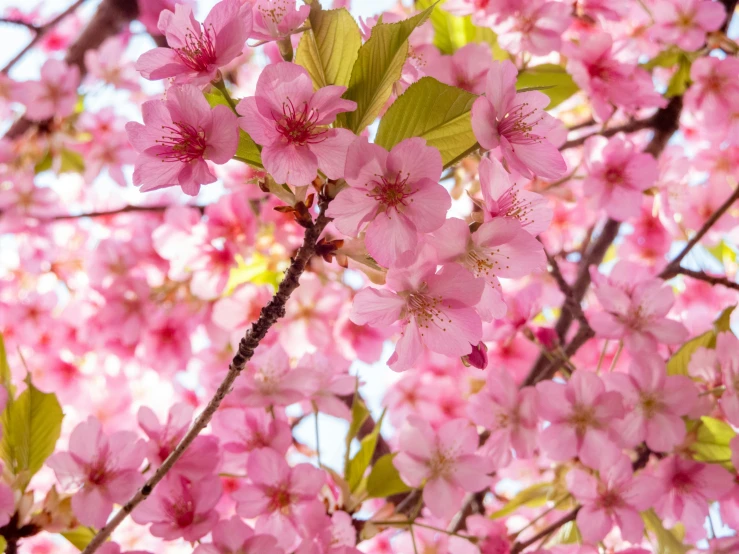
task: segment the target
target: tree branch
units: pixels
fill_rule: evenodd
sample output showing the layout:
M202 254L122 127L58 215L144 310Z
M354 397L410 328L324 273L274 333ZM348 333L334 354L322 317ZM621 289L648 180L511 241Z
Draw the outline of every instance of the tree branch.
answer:
M583 145L588 138L595 136L612 137L620 132L629 133L653 127L655 116L642 120L634 120L621 125L595 132L590 133L564 143L558 150L562 151ZM578 125L569 130L579 129Z
M253 324L239 343L238 351L230 364L228 373L203 411L177 446L158 469L134 495L97 534L84 550L82 554L92 554L100 547L127 516L150 495L157 484L161 481L203 429L207 426L223 400L230 391L234 382L253 355L256 349L274 323L285 315L285 305L291 294L299 285L299 280L315 250L318 238L330 220L324 213L329 200L321 200L319 217L306 229L303 242L272 299L261 311L259 319Z
M4 18L0 18L0 24L6 24L13 25L22 26L35 33L40 32L43 27L21 20L17 19Z
M548 536L565 524L576 519L577 514L580 510L580 506L578 506L560 519L554 522L532 537L522 542L515 541L511 549L511 554L517 554L538 541L539 540Z
M731 280L724 276L715 276L702 271L695 271L680 267L677 269L676 273L691 277L698 280L704 281L712 285L720 285L735 290L739 290L739 283Z

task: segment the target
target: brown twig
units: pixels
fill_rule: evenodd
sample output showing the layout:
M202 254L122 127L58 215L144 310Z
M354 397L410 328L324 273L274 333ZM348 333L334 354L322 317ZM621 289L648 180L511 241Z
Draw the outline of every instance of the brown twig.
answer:
M580 506L578 506L563 517L554 522L532 537L524 541L520 542L516 541L511 548L511 554L517 554L544 537L546 537L558 529L565 524L576 519L577 514L580 510Z
M261 311L259 319L254 323L241 340L237 351L229 367L228 373L203 411L176 447L163 463L130 500L126 502L107 524L100 530L84 550L82 554L91 554L95 552L130 513L151 494L157 484L161 481L198 435L209 423L224 398L230 391L234 382L252 356L262 340L276 321L285 315L285 305L291 294L299 285L299 280L309 261L314 254L318 238L330 220L324 213L329 200L322 200L320 204L320 214L315 221L306 228L303 243L292 262L272 299Z
M695 271L680 267L676 273L694 278L708 283L712 285L720 285L735 290L739 290L739 283L732 281L725 276L715 276L702 271Z
M621 132L630 133L645 129L650 128L654 125L654 116L643 120L634 120L622 125L617 126L607 129L590 133L564 143L558 150L562 151L583 145L588 138L595 136L611 137ZM579 128L574 126L570 131Z
M0 24L6 24L20 26L24 27L32 32L37 33L43 28L32 23L28 22L18 19L4 18L0 18Z

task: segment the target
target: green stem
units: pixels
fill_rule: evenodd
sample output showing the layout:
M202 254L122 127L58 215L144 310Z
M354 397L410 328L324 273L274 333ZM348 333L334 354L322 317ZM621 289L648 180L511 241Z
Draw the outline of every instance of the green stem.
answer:
M318 414L319 416L318 408L315 402L311 402L314 410L315 436L316 444L316 452L318 465L319 469L322 466L321 461L320 447L319 430L319 425Z
M453 159L444 165L444 169L448 168L452 166L469 155L470 154L480 148L480 144L476 141L475 144Z
M236 102L232 99L222 78L212 84L213 86L220 91L223 96L226 100L232 110L237 113L236 110Z
M609 340L607 338L604 343L603 348L600 355L597 366L596 373L599 373L600 370L606 353L608 344L609 344Z
M613 360L609 369L609 373L613 371L615 369L616 365L624 346L623 340L620 340L619 343L618 349L613 359Z

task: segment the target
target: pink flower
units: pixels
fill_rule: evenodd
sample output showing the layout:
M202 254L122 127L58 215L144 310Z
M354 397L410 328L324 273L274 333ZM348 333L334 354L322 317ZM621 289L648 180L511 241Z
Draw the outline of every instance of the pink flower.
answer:
M173 78L175 84L190 84L202 86L219 79L219 68L225 66L242 53L244 45L252 28L252 13L250 4L235 0L223 0L215 4L202 25L196 20L189 5L179 4L174 5L174 12L167 10L162 11L159 17L158 28L165 37L170 48L156 48L144 53L136 63L136 68L146 79L153 80Z
M212 532L212 543L202 543L194 550L193 554L284 554L283 550L277 547L277 539L271 535L257 534L236 515L229 519L220 521L214 528Z
M483 279L477 279L462 267L455 264L444 265L437 273L436 262L421 263L405 270L389 270L387 277L388 289L367 288L359 292L354 300L350 317L354 323L387 326L401 320L402 336L397 342L395 352L387 362L394 371L403 371L412 367L425 348L450 357L459 357L469 353L472 345L480 341L482 333L482 324L479 316L473 307L479 302L485 285Z
M251 482L233 493L232 497L237 502L236 511L240 516L248 518L257 518L256 529L258 533L267 533L277 537L279 546L286 549L293 547L298 537L297 528L300 512L310 509L319 503L318 494L325 482L325 473L309 464L303 463L291 468L281 455L270 449L262 449L253 452L247 463L247 473Z
M393 459L393 463L398 470L403 481L414 488L423 487L423 498L426 505L436 517L451 518L461 506L465 491L477 492L489 485L491 481L487 474L490 469L488 463L481 457L475 454L479 441L476 429L463 419L456 419L446 422L436 431L424 420L414 416L410 418L401 429L399 439L400 451Z
M684 423L681 417L691 412L698 402L698 392L691 379L685 376L667 376L664 362L657 355L643 352L631 365L628 373L613 373L605 376L605 381L608 389L618 391L623 396L626 412L624 418L618 422L617 427L625 443L630 446L635 446L644 441L651 450L657 452L666 452L683 442L686 432Z
M416 258L419 234L433 232L444 223L446 212L452 204L449 194L438 182L442 169L442 159L437 149L425 145L425 140L418 138L410 138L399 143L389 152L377 145L368 143L367 139L362 137L353 142L347 153L345 178L350 187L341 191L328 208L327 215L334 218L334 223L341 232L350 236L357 236L366 223L365 242L368 253L384 267L406 266Z
M670 528L680 521L686 528L686 539L690 542L706 537L703 523L709 512L709 503L720 498L731 488L733 481L732 477L724 468L714 464L705 464L677 456L671 456L662 460L653 473L659 483L659 497L653 506L656 512L662 519L666 528Z
M538 418L536 412L537 396L535 388L525 387L520 390L506 369L491 369L488 374L485 388L470 399L468 410L471 421L490 431L490 435L482 448L482 452L493 460L494 468L504 468L512 462L514 451L517 459L532 457L536 443Z
M150 439L147 444L147 458L152 468L158 468L171 453L189 429L193 415L193 407L184 403L176 403L171 409L164 425L160 423L153 411L149 408L144 406L139 409L138 416L139 425ZM217 437L200 435L196 438L183 455L175 464L170 472L182 475L191 480L195 480L213 474L220 461L219 446Z
M656 92L650 75L644 70L632 64L627 64L617 60L613 48L613 39L608 33L593 33L584 37L578 45L568 44L562 50L568 57L567 70L572 76L574 80L590 97L595 115L598 120L604 121L610 117L614 110L614 106L620 106L629 113L633 113L642 108L653 107L662 107L666 105L666 100Z
M312 375L314 379L313 391L309 399L312 406L320 412L349 421L352 419L351 410L340 397L354 394L357 386L357 377L348 373L349 362L342 359L337 356L330 357L320 352L315 352L303 356L299 362L296 370L303 371Z
M498 277L507 278L520 278L546 266L546 260L542 245L530 234L523 230L516 219L497 218L482 224L473 234L465 221L455 218L446 219L443 226L429 237L429 242L435 249L440 263L456 262L465 268L476 277L484 279L486 284L478 309L479 314L485 321L504 317L506 309L500 291Z
M705 43L706 33L718 30L726 19L726 9L722 3L709 0L655 0L652 10L655 23L651 30L653 37L665 43L677 45L679 48L690 51L697 50Z
M262 307L268 303L273 294L273 289L267 285L254 285L249 282L237 288L231 295L221 298L215 302L212 314L213 323L225 330L230 332L231 344L234 348L238 348L238 343L244 335L246 328L258 320Z
M503 157L510 167L525 177L531 178L535 175L548 179L555 179L563 176L567 168L563 157L554 145L546 137L558 124L557 120L544 111L550 99L540 91L516 92L516 81L517 71L512 62L506 60L501 62L494 62L487 75L486 96L478 98L472 106L472 126L476 137L483 149L490 150L500 147Z
M499 43L502 48L514 54L518 54L525 51L535 55L544 55L560 49L562 35L569 27L571 20L571 7L564 3L550 1L536 0L521 3L518 11L499 22L493 28L499 38Z
M151 535L167 540L183 539L190 542L196 541L209 533L218 520L218 514L215 507L222 494L221 480L216 475L204 476L192 481L181 475L169 474L154 490L152 494L131 514L132 520L141 525L152 524L149 530Z
M566 385L551 381L545 381L537 384L539 403L538 407L539 415L551 424L541 432L539 443L548 456L554 460L564 461L577 456L583 464L593 468L600 467L600 463L614 462L622 455L614 421L625 414L621 395L614 391L607 391L603 382L596 374L577 370Z
M138 19L146 28L149 33L153 35L159 35L159 30L157 25L161 12L167 10L172 11L177 4L183 4L192 5L195 0L137 0L139 14Z
M484 94L487 74L492 64L492 55L489 44L483 43L470 43L457 50L450 56L441 56L434 59L427 67L426 73L442 82L468 91L475 94Z
M309 510L303 511L301 522L303 540L294 554L362 554L355 547L357 540L357 534L352 517L346 511L335 511L329 518L324 507L320 505L315 505Z
M235 154L239 138L236 116L228 107L220 105L211 108L199 89L191 85L172 86L168 91L166 101L156 100L145 102L142 108L144 123L130 122L126 124L126 131L133 146L140 154L136 161L133 179L135 185L142 186L141 191L145 192L173 186L180 186L185 193L193 196L197 194L201 185L214 182L216 178L209 168L205 160L220 164L226 163Z
M735 426L739 426L739 340L731 331L718 334L716 341L715 356L716 364L720 369L722 381L726 388L720 399L720 404L728 422Z
M40 81L29 81L19 84L14 92L15 99L26 106L25 117L35 121L42 121L54 117L63 118L74 113L78 101L77 88L80 82L80 71L76 65L70 66L61 60L49 59L42 66L40 72Z
M643 475L634 478L630 462L626 456L620 456L615 462L601 464L599 478L577 468L570 471L566 477L568 489L582 505L577 515L577 523L584 540L588 543L595 544L601 541L614 525L620 528L622 539L634 543L640 542L643 536L644 524L639 512L646 510L654 504L659 494L658 483L654 477Z
M143 477L139 471L144 457L143 441L138 440L136 433L124 431L115 432L109 437L103 433L102 427L97 419L91 417L74 428L69 441L69 451L55 453L46 462L49 467L53 469L60 483L66 488L73 486L81 487L72 498L72 509L82 524L99 528L104 525L115 503L121 504L127 500L143 482Z
M587 197L595 198L597 207L604 209L608 216L618 221L623 221L639 215L643 192L655 184L658 173L656 160L649 154L639 152L633 142L621 134L609 139L602 137L591 137L585 144L585 161L586 177L583 183L583 191Z
M739 481L735 476L734 484L728 493L721 499L720 506L720 512L722 520L730 527L736 529L739 525ZM735 436L731 440L729 444L731 451L731 462L734 468L739 468L739 436ZM728 550L726 554L730 554L732 551Z
M249 134L255 142L263 146L261 155L265 168L277 182L297 186L309 185L316 176L319 167L330 179L337 179L343 176L346 151L354 136L349 130L327 128L335 119L338 113L356 110L356 102L340 99L347 87L335 86L323 87L314 93L312 81L307 71L300 66L286 61L266 66L259 77L256 87L256 95L242 99L237 107L240 127Z
M685 94L685 107L692 112L700 114L708 125L725 128L732 112L734 99L739 93L739 84L735 78L739 71L739 59L732 57L721 59L715 57L708 56L699 58L692 64L690 75L692 83Z
M516 183L511 184L510 175L496 158L484 157L480 162L478 169L481 192L483 197L485 222L499 218L518 220L523 229L535 237L540 234L548 228L553 216L553 212L545 198L538 194L524 189Z
M310 6L306 4L302 5L298 8L296 0L255 0L253 4L254 24L249 38L265 41L277 40L288 36L295 32L306 20L310 12Z
M644 274L644 269L630 262L620 261L612 269L610 275L606 277L596 271L591 271L594 285L593 290L604 311L592 312L588 314L589 322L600 338L623 340L626 347L630 352L654 351L659 343L678 344L688 337L687 329L679 322L665 317L674 303L674 292L660 279L650 277Z

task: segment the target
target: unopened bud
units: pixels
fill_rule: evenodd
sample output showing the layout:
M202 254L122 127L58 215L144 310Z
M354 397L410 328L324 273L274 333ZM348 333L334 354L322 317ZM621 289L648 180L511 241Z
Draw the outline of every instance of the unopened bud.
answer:
M461 358L463 364L467 367L475 367L480 369L484 369L488 366L487 346L481 341L476 345L471 345L472 351Z

